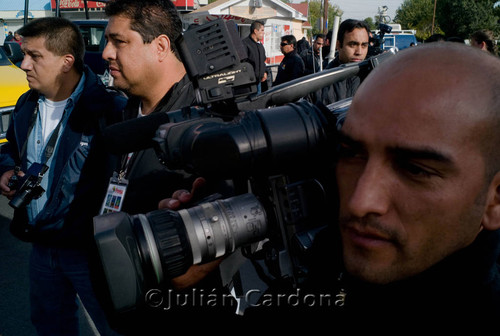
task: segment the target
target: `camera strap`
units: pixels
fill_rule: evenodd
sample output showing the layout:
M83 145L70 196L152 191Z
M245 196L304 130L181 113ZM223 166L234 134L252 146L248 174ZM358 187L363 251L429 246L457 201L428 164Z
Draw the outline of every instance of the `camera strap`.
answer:
M57 140L59 132L62 122L63 118L61 118L56 127L52 133L46 146L45 146L43 159L41 164L45 165L53 154ZM26 139L21 149L20 154L20 158L21 160L26 152L28 141L32 131L35 125L39 112L39 104L37 103L35 110L31 117Z
M52 155L54 151L55 145L56 144L59 132L62 122L62 117L61 119L52 133L45 147L44 152L44 159L42 164L46 164ZM36 122L39 112L39 106L38 103L33 114L30 121L30 127L29 125L27 136L20 153L20 157L23 157L27 149L28 140L30 136Z

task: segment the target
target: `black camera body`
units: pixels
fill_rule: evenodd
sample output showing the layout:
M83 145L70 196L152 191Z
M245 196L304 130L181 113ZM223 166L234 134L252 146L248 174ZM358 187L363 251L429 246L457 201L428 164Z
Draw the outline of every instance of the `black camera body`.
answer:
M11 190L17 190L9 204L12 208L17 209L24 207L30 203L34 199L38 199L45 191L40 185L40 184L45 173L49 168L47 165L35 162L30 167L24 176L20 177L17 172L10 178L8 185Z
M368 56L371 56L378 55L384 52L383 45L385 41L384 38L385 34L389 34L392 30L392 27L386 24L382 23L380 23L378 29L379 27L379 31L378 35L375 35L369 38L370 45L369 48L368 52Z
M184 274L192 264L204 263L240 250L244 256L252 260L263 260L272 279L292 288L299 286L307 276L309 251L316 233L327 224L327 219L336 218L336 194L334 170L338 126L337 109L345 113L345 102L328 106L314 105L300 98L334 82L370 71L391 54L386 53L358 64L351 64L309 75L277 86L261 94L253 94L256 85L251 65L246 63L241 41L224 32L235 27L219 19L185 32L179 50L203 106L168 112L159 118L152 115L111 126L104 133L110 150L121 148L120 154L138 150L137 143L152 144L160 161L170 169L181 169L211 179L232 180L236 188L234 197L225 198L218 197L181 211L160 210L131 216L122 212L105 214L94 218L94 236L110 298L111 309L115 314L127 313L143 306L161 307L161 292L167 288L169 279ZM150 120L163 121L155 126L157 136L132 141L126 146L120 133ZM223 54L223 60L216 58L199 61L204 53Z

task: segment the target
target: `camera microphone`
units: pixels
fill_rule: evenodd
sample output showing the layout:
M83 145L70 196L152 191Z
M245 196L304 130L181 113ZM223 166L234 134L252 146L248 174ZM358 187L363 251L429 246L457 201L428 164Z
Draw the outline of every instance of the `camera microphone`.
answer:
M154 147L154 138L160 125L172 122L177 122L190 119L199 116L199 112L197 108L188 108L177 110L170 112L161 112L153 113L149 115L128 120L123 122L117 123L105 128L103 132L104 141L107 151L114 154L125 154Z

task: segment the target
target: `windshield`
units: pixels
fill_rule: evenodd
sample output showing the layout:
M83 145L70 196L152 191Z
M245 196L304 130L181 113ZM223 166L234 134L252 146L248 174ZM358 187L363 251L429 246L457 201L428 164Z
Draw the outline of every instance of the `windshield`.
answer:
M3 47L0 47L0 66L8 65L12 65L12 64L8 58L4 50L3 51Z
M396 35L396 47L400 50L404 49L408 47L409 47L412 42L415 44L417 43L416 39L414 35Z

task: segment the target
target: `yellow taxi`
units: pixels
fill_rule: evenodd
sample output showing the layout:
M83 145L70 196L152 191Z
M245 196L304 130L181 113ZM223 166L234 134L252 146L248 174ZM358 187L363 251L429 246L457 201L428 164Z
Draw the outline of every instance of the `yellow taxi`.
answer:
M21 95L29 89L29 88L25 72L12 63L7 56L2 47L0 47L0 127L0 144L6 143L5 134L8 126L10 115L14 109L16 102Z

